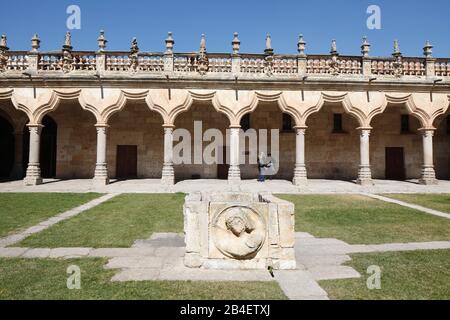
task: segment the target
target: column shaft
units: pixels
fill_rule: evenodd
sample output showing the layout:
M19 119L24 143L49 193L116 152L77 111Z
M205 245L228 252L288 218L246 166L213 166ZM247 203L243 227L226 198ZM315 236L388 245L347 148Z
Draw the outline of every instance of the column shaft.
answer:
M372 180L370 162L370 135L371 129L360 129L360 163L357 182L362 185L371 185L373 184Z
M95 172L94 177L94 182L96 185L103 186L109 183L108 171L106 155L107 151L107 131L108 125L96 125L97 135L97 155Z
M230 164L228 174L228 181L233 182L240 181L241 177L240 176L240 169L239 164L240 166L239 151L240 151L239 146L240 135L239 137L240 127L230 127Z
M306 184L307 180L307 173L305 163L305 139L306 127L295 127L296 133L296 158L294 172L293 184L298 186Z
M24 180L26 185L37 185L42 183L41 173L40 166L40 137L43 125L28 125L29 130L30 134L29 149L29 160L25 179Z
M161 183L168 185L173 185L175 181L174 175L173 160L173 126L164 127L164 160L162 172L162 176Z
M433 158L433 141L434 129L422 129L423 145L423 162L420 181L418 181L422 184L436 184L437 182L435 175L434 165Z

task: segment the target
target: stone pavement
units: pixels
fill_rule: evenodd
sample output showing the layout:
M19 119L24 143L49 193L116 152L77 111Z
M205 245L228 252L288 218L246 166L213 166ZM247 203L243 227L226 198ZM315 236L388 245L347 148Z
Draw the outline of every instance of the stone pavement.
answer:
M137 240L131 248L0 248L0 257L43 258L74 258L105 257L110 259L104 268L111 269L119 269L111 281L173 280L214 281L277 281L289 299L328 299L327 293L318 285L317 280L353 278L362 276L351 267L341 265L352 258L347 254L358 253L436 249L450 249L450 241L443 241L408 243L400 243L369 245L351 245L337 239L329 238L316 238L307 233L296 232L296 258L298 266L298 270L275 270L273 279L267 270L218 270L194 269L185 267L183 263L184 247L184 239L182 234L170 233L154 233L148 240Z
M44 230L57 223L75 216L100 204L109 200L117 195L117 193L109 193L77 207L69 210L58 215L52 217L34 226L30 227L25 230L18 233L13 234L4 238L0 238L0 248L3 247L12 245L19 242L33 234L40 232Z
M204 190L215 191L252 191L254 192L265 191L276 193L326 194L333 193L359 193L363 192L370 193L450 193L450 181L445 181L441 180L437 185L420 185L417 180L401 181L379 180L374 180L374 185L368 187L359 185L354 182L350 181L315 179L309 179L307 185L298 187L293 185L290 181L284 180L269 180L262 183L252 180L243 180L236 184L229 184L227 180L208 179L190 180L181 181L172 186L162 185L159 179L141 179L117 181L112 180L111 184L101 187L94 186L91 179L60 180L54 179L45 179L42 185L25 187L22 180L6 182L0 182L0 192L90 192L113 193L122 193L125 189L127 193L155 193L182 192L186 193Z
M421 211L425 213L426 213L449 219L450 219L450 214L436 210L424 207L419 205L413 204L383 196L379 195L366 193L362 193L362 196L363 195L376 199L400 205L406 207Z

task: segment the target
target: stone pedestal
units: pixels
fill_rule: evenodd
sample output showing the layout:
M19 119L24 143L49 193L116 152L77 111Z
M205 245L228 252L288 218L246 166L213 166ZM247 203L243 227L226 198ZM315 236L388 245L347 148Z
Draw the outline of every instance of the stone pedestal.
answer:
M240 137L239 135L240 131L240 127L230 127L230 164L228 174L228 182L233 183L241 181L240 173L240 169L239 164L240 166L239 151L239 141Z
M269 194L240 193L226 192L206 193L193 193L187 196L184 205L184 225L186 248L184 263L189 267L199 267L209 269L266 269L269 265L275 269L296 269L294 246L295 242L294 223L294 204L277 198Z
M173 163L173 126L164 127L164 161L163 165L161 183L165 185L173 185L175 182Z
M97 156L95 172L93 181L95 185L100 186L104 186L109 183L108 170L106 158L107 136L107 125L96 125L97 133Z
M360 131L360 165L359 167L357 183L364 186L368 186L373 185L370 164L370 144L369 139L371 130L362 128Z
M296 127L296 160L295 164L294 173L293 184L299 186L307 184L307 172L305 164L305 137L306 127Z
M24 182L26 186L38 185L42 183L40 164L39 160L40 158L40 136L42 129L43 125L28 125L29 130L30 134L29 153L29 160L25 178L24 177Z
M421 177L419 183L427 185L436 184L437 182L435 174L433 158L433 141L434 129L422 129L423 145L423 163L421 173Z

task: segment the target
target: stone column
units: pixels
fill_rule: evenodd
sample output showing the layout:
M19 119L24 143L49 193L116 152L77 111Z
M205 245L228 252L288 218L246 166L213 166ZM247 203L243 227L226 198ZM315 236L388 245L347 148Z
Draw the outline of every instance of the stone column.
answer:
M23 166L22 162L23 146L23 131L15 131L14 134L15 151L14 152L14 164L13 169L11 173L11 178L15 179L19 179L23 178Z
M237 182L241 180L240 173L240 167L239 150L240 152L239 146L240 134L239 136L240 130L240 126L230 126L230 155L229 160L230 158L230 164L228 174L228 182Z
M107 131L108 125L96 125L97 135L97 156L95 172L94 177L94 184L99 186L103 186L109 183L108 171L106 155L107 149Z
M435 175L434 165L433 160L433 141L434 129L422 129L423 145L423 162L421 174L421 177L419 181L421 184L425 184L427 185L432 184L436 184L437 182Z
M173 185L175 180L174 176L173 159L173 132L174 126L164 126L164 160L162 172L162 176L161 183L167 185Z
M38 185L42 183L41 173L40 166L40 137L43 126L41 125L27 125L29 129L30 134L29 149L29 160L25 180L24 178L25 185L33 186L34 185Z
M370 146L369 140L371 129L369 128L360 128L360 164L358 174L357 183L361 185L373 185L371 173L370 160L370 149L369 144Z
M307 180L307 173L305 163L305 139L306 127L295 127L296 135L296 156L294 172L293 184L298 186L306 184Z

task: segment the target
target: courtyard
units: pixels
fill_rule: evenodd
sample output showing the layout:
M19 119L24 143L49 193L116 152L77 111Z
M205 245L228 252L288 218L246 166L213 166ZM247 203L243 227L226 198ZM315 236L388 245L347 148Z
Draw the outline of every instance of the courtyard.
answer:
M86 187L88 182L81 180L56 181L50 180L41 185L28 188L16 188L14 182L0 183L0 299L247 299L448 299L450 295L450 219L450 194L445 192L448 188L441 183L423 191L422 186L413 182L382 182L372 187L378 192L370 192L351 182L339 181L314 181L309 183L309 189L293 188L291 184L276 180L260 184L250 181L231 186L218 180L208 180L210 188L224 191L224 188L257 191L271 190L279 197L295 204L295 254L298 268L294 270L273 270L273 278L267 270L216 270L192 269L184 266L183 206L185 194L206 186L204 180L181 182L166 190L159 183L148 180L120 181L99 189ZM67 268L76 265L81 271L81 289L67 288ZM378 266L381 271L380 289L368 289L369 266ZM407 185L411 193L398 193L399 187L404 189ZM317 194L315 187L323 192Z

